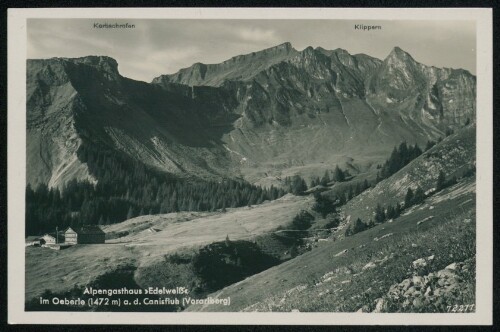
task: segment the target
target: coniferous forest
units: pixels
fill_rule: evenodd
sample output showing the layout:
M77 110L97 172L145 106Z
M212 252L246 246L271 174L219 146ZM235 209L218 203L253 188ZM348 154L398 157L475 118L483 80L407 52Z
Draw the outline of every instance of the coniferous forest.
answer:
M111 150L91 148L83 144L78 151L78 158L87 164L90 172L98 181L96 185L86 182L70 181L61 189L39 185L36 189L28 185L26 189L26 235L37 235L55 230L56 225L61 229L68 226L76 226L86 224L110 224L120 222L140 215L157 214L184 211L208 211L259 204L267 200L274 200L289 192L298 196L308 189L306 181L297 175L284 179L282 188L264 188L252 185L242 180L225 179L217 181L194 178L181 178L149 168L143 164ZM379 165L375 184L385 178L389 177L421 154L422 150L417 145L411 146L404 142L395 148L384 164ZM322 178L316 177L311 180L311 187L321 184L326 186L331 180L341 182L351 176L347 170L342 170L337 166L330 176L328 171ZM333 199L340 205L369 188L370 184L366 181L345 187L346 192ZM433 146L433 142L428 142L426 150Z
M266 200L276 199L284 195L286 191L274 187L262 188L241 180L224 179L219 181L194 178L184 179L150 169L138 162L108 150L95 150L82 145L78 152L79 159L87 164L91 173L98 181L96 185L86 182L70 181L61 189L39 185L36 189L28 185L26 189L26 235L37 235L56 230L56 225L60 229L69 226L76 226L86 224L108 224L120 222L135 216L183 211L208 211L259 204Z
M399 147L394 147L394 148L388 160L382 165L380 170L377 175L377 182L390 176L394 174L413 160L422 154L422 151L416 143L413 147L404 142L399 145ZM432 146L430 142L426 146Z

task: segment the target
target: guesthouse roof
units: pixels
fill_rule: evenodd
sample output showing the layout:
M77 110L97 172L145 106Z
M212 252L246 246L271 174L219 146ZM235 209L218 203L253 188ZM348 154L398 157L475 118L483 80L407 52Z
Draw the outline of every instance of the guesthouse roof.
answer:
M82 225L84 226L73 227L69 227L66 231L70 229L71 229L74 231L78 234L105 234L103 230L97 225Z

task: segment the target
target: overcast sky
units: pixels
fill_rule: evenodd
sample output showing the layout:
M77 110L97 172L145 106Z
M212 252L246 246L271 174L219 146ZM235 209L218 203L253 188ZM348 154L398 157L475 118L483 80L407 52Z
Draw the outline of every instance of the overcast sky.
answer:
M309 46L320 46L326 49L344 48L352 54L363 53L382 59L386 57L395 45L410 53L419 62L440 67L465 68L475 75L476 42L474 21L388 21L314 20L140 20L39 19L30 19L28 23L28 58L75 57L90 55L105 55L115 58L119 65L119 71L123 76L148 82L158 75L173 73L196 62L209 63L219 63L233 56L253 52L285 42L291 42L294 49L301 50ZM136 29L93 29L94 22L126 23L134 24ZM372 31L362 31L353 29L355 24L370 24L382 26L382 30Z

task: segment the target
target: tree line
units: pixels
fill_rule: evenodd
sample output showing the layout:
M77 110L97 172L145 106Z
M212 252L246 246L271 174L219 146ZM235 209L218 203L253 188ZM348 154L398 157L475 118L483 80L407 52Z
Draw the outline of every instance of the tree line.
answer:
M384 179L389 177L394 174L408 164L414 159L421 155L422 151L417 144L413 145L409 145L405 142L402 142L399 146L394 148L390 156L383 165L379 165L379 170L377 173L377 177L376 181L377 183Z
M141 215L187 211L208 211L259 204L266 200L275 200L287 192L281 188L262 188L241 180L224 179L217 181L213 180L209 181L196 178L184 179L152 169L132 159L109 150L92 148L83 145L78 152L79 160L87 163L90 172L98 181L96 185L83 181L70 180L62 189L50 188L43 184L33 189L29 184L26 189L26 235L36 235L51 231L57 226L61 229L68 226L76 226L84 224L111 224Z
M317 176L312 178L311 181L311 187L314 187L319 185L326 186L331 182L333 181L338 182L343 182L347 180L347 179L351 177L351 175L348 170L343 170L336 165L335 169L332 171L326 170L324 174L321 178Z

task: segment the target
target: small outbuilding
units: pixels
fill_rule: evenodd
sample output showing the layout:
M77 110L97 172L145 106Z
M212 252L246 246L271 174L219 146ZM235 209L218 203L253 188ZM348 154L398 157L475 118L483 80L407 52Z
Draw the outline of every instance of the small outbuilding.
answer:
M105 233L99 226L95 225L85 225L78 227L69 227L65 232L65 244L101 244L105 243Z
M41 237L39 236L27 236L25 240L25 246L40 246L41 244Z
M65 239L63 234L61 234L62 232L56 235L56 233L47 233L40 238L40 244L43 245L48 245L64 243Z

